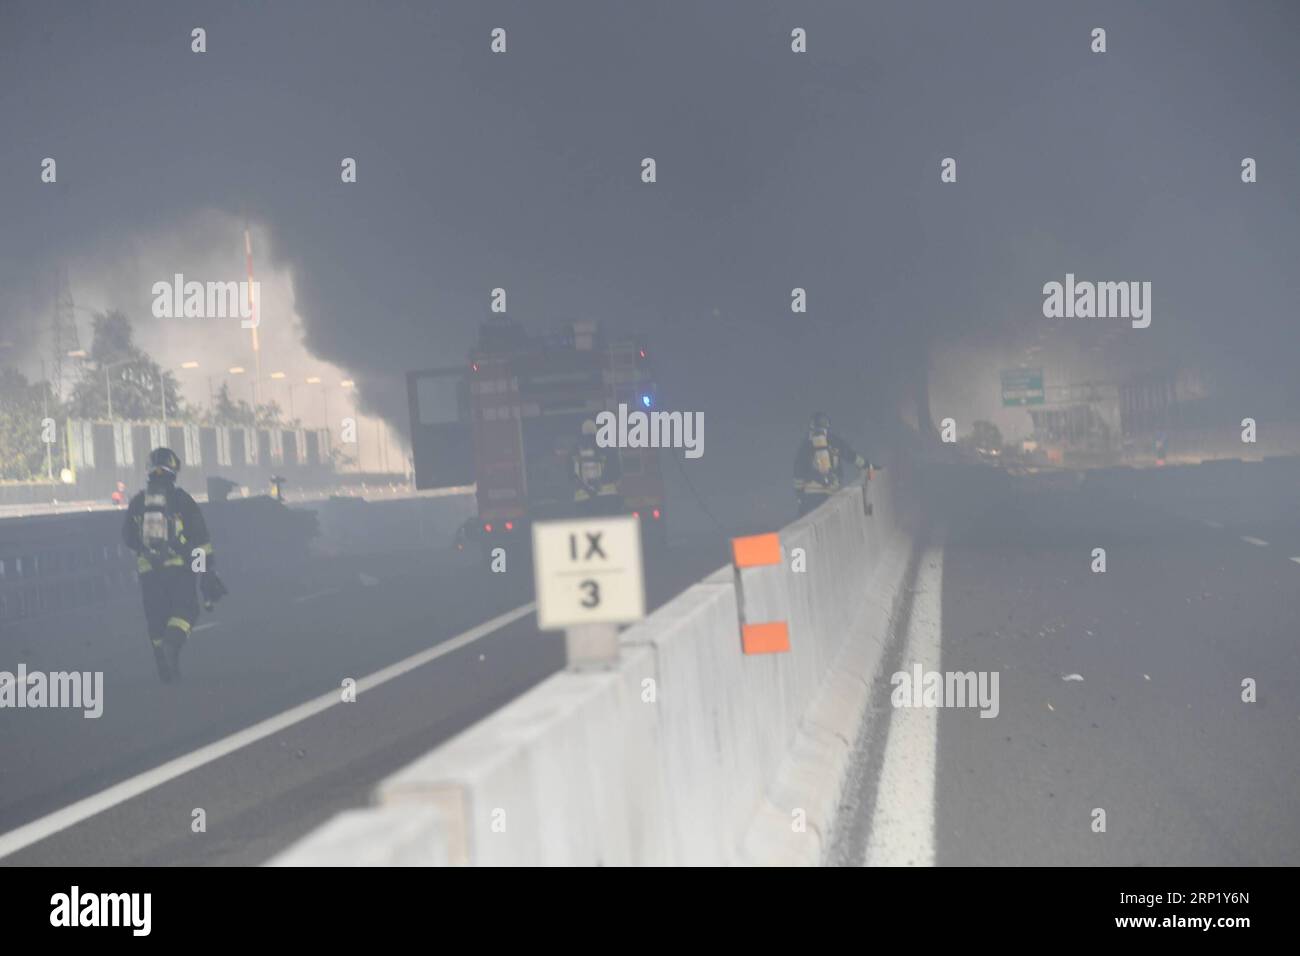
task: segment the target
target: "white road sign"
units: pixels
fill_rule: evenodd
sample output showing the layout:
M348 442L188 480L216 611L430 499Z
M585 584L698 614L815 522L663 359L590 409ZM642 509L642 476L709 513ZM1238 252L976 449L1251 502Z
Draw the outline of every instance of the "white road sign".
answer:
M641 619L646 614L639 520L632 515L537 523L533 525L533 551L539 628L546 630L596 623L623 623Z

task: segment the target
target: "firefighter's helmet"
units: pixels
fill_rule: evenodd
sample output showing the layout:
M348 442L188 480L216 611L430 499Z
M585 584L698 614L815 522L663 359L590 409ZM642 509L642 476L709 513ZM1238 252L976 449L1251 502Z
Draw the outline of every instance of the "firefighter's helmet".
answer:
M151 452L149 458L149 475L154 476L166 476L174 479L181 468L181 462L179 458L171 449L164 447L158 447Z
M816 412L812 417L810 424L810 429L814 431L828 431L830 426L829 416L822 412Z

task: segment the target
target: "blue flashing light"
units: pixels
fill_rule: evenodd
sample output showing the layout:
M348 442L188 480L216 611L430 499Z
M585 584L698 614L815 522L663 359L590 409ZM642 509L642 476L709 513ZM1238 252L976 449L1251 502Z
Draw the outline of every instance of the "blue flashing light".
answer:
M641 401L644 407L648 408L651 407L652 402L650 394L643 394L641 397Z

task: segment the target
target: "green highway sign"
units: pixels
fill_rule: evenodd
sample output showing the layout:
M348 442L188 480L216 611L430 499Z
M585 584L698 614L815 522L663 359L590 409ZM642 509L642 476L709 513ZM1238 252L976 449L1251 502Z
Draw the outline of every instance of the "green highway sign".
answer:
M1012 407L1032 405L1040 405L1045 403L1045 394L1043 382L1043 372L1041 368L1024 368L1001 371L1002 403L1004 407Z

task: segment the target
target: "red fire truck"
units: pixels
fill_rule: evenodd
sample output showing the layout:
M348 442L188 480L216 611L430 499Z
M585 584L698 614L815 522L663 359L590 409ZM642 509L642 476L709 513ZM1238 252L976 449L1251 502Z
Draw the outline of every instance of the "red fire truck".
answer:
M616 412L620 403L636 409L654 409L657 399L647 347L642 340L610 340L596 322L574 322L558 333L533 337L513 320L494 318L480 327L478 343L463 366L407 373L407 382L416 487L420 489L475 484L478 516L463 529L465 542L478 542L487 552L501 544L530 545L532 521L577 516L581 511L574 498L573 455L582 434L582 424L604 410ZM647 552L662 548L666 538L663 480L657 448L609 449L619 460L618 499L622 512L636 515L642 523L642 539Z

